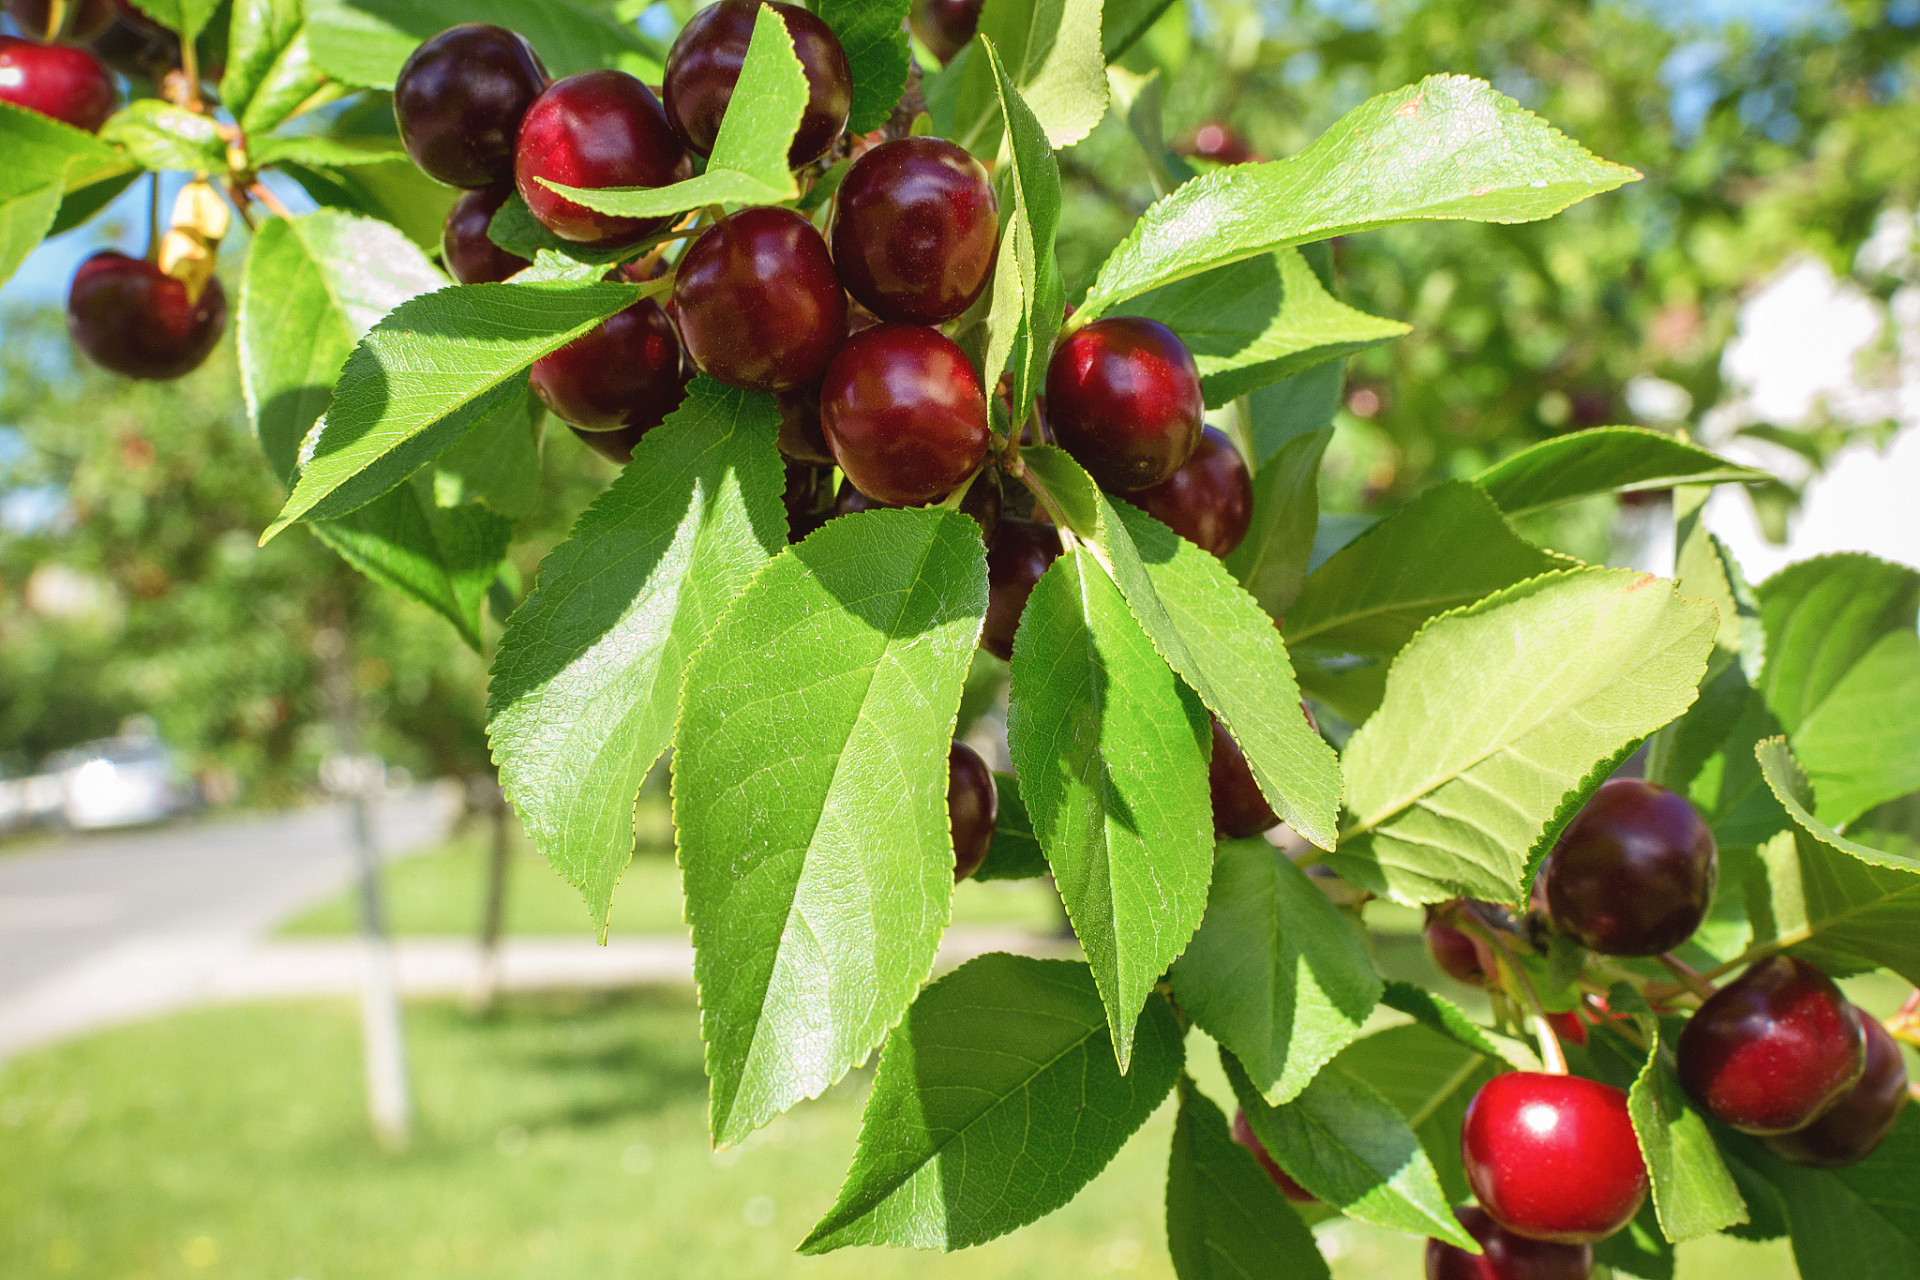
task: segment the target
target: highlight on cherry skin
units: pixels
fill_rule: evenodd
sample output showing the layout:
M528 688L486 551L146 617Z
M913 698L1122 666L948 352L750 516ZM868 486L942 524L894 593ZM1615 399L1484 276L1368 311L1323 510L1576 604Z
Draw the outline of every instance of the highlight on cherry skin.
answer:
M0 100L91 133L97 132L116 109L118 93L111 75L95 56L87 50L59 44L40 44L13 36L0 36Z
M1481 1207L1506 1230L1532 1239L1572 1245L1591 1244L1607 1238L1633 1218L1649 1190L1649 1178L1628 1111L1626 1093L1607 1084L1573 1075L1515 1071L1499 1075L1482 1087L1469 1104L1462 1129L1461 1150L1468 1181Z
M1454 1209L1455 1217L1484 1250L1477 1256L1439 1239L1428 1238L1425 1256L1426 1280L1589 1280L1593 1265L1592 1248L1586 1244L1564 1244L1531 1239L1508 1231L1478 1206L1465 1206Z
M402 142L415 164L427 175L446 185L469 189L503 184L513 180L516 138L524 116L547 85L546 69L530 44L520 34L492 24L472 23L448 28L417 47L400 70L394 88L394 111Z
M710 155L742 69L761 4L758 0L720 0L694 14L677 37L665 66L663 88L665 110L676 132L691 150L702 156ZM796 169L823 156L844 132L852 105L852 71L836 35L820 17L796 5L768 0L768 6L783 20L808 84L808 99L787 160Z
M1654 956L1678 947L1695 933L1711 905L1717 874L1717 851L1710 828L1684 797L1639 779L1616 778L1604 783L1561 834L1546 862L1543 875L1546 900L1555 926L1591 950L1609 956Z
M1123 494L1148 488L1168 479L1191 458L1200 443L1204 402L1197 365L1177 335L1157 321L1136 317L1106 317L1079 328L1059 343L1049 364L1045 385L1049 426L1057 443L1075 458L1105 490Z
M1860 1080L1814 1121L1799 1130L1762 1139L1772 1152L1791 1162L1809 1168L1843 1168L1860 1162L1873 1152L1892 1129L1910 1098L1908 1071L1899 1045L1884 1025L1863 1011L1855 1010L1866 1034L1865 1064Z

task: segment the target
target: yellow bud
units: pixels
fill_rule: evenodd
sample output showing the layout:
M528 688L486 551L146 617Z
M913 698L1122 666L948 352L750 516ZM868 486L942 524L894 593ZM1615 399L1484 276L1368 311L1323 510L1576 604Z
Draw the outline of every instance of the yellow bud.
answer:
M171 225L177 230L192 230L210 244L217 245L229 228L231 215L227 204L209 183L197 181L184 186L175 201Z

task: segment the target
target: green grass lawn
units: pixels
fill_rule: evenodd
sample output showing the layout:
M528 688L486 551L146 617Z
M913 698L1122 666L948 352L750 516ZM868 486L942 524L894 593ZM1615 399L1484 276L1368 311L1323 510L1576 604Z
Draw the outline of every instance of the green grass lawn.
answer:
M853 1144L867 1077L859 1073L817 1102L803 1105L733 1152L710 1154L704 1134L705 1089L692 995L680 989L515 998L494 1018L474 1018L447 1004L420 1004L409 1012L411 1063L420 1112L418 1142L405 1156L381 1155L365 1134L355 1013L348 1003L296 1003L203 1010L113 1031L0 1066L0 1275L10 1280L780 1280L1053 1280L1109 1276L1171 1279L1161 1236L1164 1159L1172 1118L1165 1107L1076 1202L1025 1231L953 1256L858 1248L811 1260L790 1251L832 1201ZM1418 1280L1420 1242L1340 1222L1321 1228L1339 1280ZM1785 1248L1717 1240L1683 1247L1679 1280L1789 1280ZM1208 1045L1196 1034L1189 1059L1208 1092L1227 1097Z

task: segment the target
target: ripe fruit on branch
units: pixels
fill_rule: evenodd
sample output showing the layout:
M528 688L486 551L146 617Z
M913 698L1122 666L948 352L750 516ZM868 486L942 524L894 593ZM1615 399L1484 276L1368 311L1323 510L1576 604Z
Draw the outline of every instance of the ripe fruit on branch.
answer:
M1482 987L1489 985L1493 970L1486 956L1482 955L1483 945L1465 932L1445 922L1433 908L1429 909L1424 935L1430 954L1438 967L1456 980L1471 986Z
M180 377L200 366L221 338L227 319L227 304L220 280L211 278L197 300L191 298L186 284L163 273L157 265L110 250L95 254L80 266L70 289L67 324L74 341L96 363L121 376L150 380L166 380Z
M115 86L105 67L88 51L64 45L40 44L10 36L0 36L0 100L89 132L96 132L114 112L117 96Z
M1462 1129L1462 1156L1469 1182L1482 1207L1505 1229L1530 1238L1571 1245L1590 1244L1610 1236L1635 1216L1648 1190L1648 1176L1627 1108L1627 1095L1617 1088L1581 1077L1512 1071L1487 1082L1469 1104Z
M1747 1132L1762 1135L1787 1133L1805 1127L1838 1101L1861 1078L1865 1061L1865 1035L1855 1009L1821 970L1800 959L1778 956L1756 962L1702 1005L1689 1020L1676 1047L1679 1078L1696 1101L1723 1122Z
M655 301L645 297L574 340L534 362L530 376L534 392L558 418L581 430L602 432L634 427L643 431L659 424L684 398L688 381L683 374L680 341L669 318Z
M1774 1153L1793 1163L1814 1168L1839 1168L1858 1163L1871 1153L1892 1129L1909 1097L1907 1068L1898 1043L1879 1021L1856 1009L1866 1035L1865 1066L1860 1080L1822 1115L1802 1129L1762 1140Z
M1555 925L1594 952L1615 956L1652 956L1680 946L1696 931L1710 906L1717 873L1716 847L1710 829L1686 799L1666 789L1637 779L1617 778L1605 783L1562 833L1546 863L1544 879L1547 902Z
M1236 1109L1230 1128L1232 1138L1253 1154L1256 1160L1288 1201L1303 1204L1318 1203L1318 1199L1278 1166L1254 1132L1243 1109Z
M1188 461L1163 482L1129 495L1127 500L1197 546L1223 559L1241 544L1250 526L1253 502L1251 478L1243 459L1226 434L1215 427L1205 426L1199 444Z
M951 832L955 855L954 878L956 883L973 875L985 861L992 842L997 817L998 797L991 773L979 755L963 743L953 742L949 754L949 777L947 797Z
M1593 1267L1592 1247L1535 1240L1506 1231L1481 1208L1469 1206L1454 1209L1455 1217L1484 1250L1477 1257L1453 1245L1430 1237L1427 1244L1425 1270L1427 1280L1588 1280Z
M473 23L451 27L419 45L403 66L394 85L394 109L402 142L417 166L435 180L453 186L471 189L507 183L513 179L516 135L530 106L547 86L546 70L530 44L517 33L492 24Z
M821 466L833 466L833 458L825 439L820 412L820 387L817 382L775 393L782 414L778 437L778 448L784 456L795 461Z
M703 233L682 258L676 278L673 302L682 337L696 365L716 379L747 390L780 391L816 382L846 335L846 297L836 277L826 242L805 218L789 209L759 206L730 214Z
M1050 525L1010 516L1002 519L988 549L989 601L979 646L1005 661L1010 661L1019 621L1034 587L1062 550L1059 533Z
M60 41L72 44L85 44L99 37L113 24L119 12L112 0L68 0L64 17L64 31L52 30L53 8L52 0L6 0L5 9L27 36L40 41Z
M578 188L661 187L690 177L691 161L668 123L658 98L638 80L622 71L603 70L577 74L555 82L533 102L520 126L513 167L514 182L537 220L561 239L591 247L613 247L634 241L665 227L671 218L636 218L598 213L557 193L545 181Z
M837 270L849 293L883 320L926 325L939 324L963 314L985 287L995 260L999 235L998 203L984 167L960 146L934 137L910 137L880 144L855 161L839 189L831 242Z
M910 28L942 64L948 63L975 35L984 0L914 0L909 15Z
M761 5L758 0L722 0L696 13L676 38L665 68L663 90L667 114L685 144L703 157L710 154L741 71ZM824 20L797 6L772 0L769 5L784 22L808 84L808 100L788 155L789 166L797 168L824 156L845 129L852 102L851 70L842 46Z
M1204 404L1197 367L1186 347L1170 329L1155 321L1134 317L1109 317L1087 324L1060 343L1050 362L1046 382L1049 426L1057 442L1078 460L1103 488L1126 494L1162 483L1188 461L1200 442Z
M978 375L960 347L933 328L883 323L847 339L827 369L821 393L822 420L829 446L845 474L861 492L881 503L919 506L945 496L981 466L990 441L986 403Z
M494 244L487 235L491 220L512 193L510 185L463 192L451 208L443 225L442 254L449 274L460 284L501 283L532 264L528 261Z
M1210 122L1199 126L1190 140L1176 148L1179 154L1203 158L1224 165L1248 163L1257 159L1250 146L1231 126L1218 122Z
M1217 831L1231 838L1246 838L1258 835L1276 825L1279 819L1261 792L1243 753L1217 718L1211 718L1212 746L1208 774L1214 824Z

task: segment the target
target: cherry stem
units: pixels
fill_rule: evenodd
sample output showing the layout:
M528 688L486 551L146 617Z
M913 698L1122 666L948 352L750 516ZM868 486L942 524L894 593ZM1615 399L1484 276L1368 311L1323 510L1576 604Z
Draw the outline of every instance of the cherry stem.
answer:
M188 99L187 108L197 112L203 109L197 51L194 41L183 36L181 40L181 70L187 82Z
M48 11L46 39L50 42L58 42L65 33L71 12L68 0L51 0Z
M1712 982L1696 970L1679 959L1673 953L1667 952L1658 957L1659 961L1668 971L1676 976L1687 989L1704 1001L1712 998L1716 990Z
M158 262L161 236L160 225L161 212L160 172L154 171L150 175L149 216L149 244L146 257L149 262Z
M1019 456L1015 445L1010 451L1011 461L1003 464L1007 473L1024 484L1048 513L1056 527L1063 536L1063 545L1070 546L1067 540L1071 535L1064 513L1048 489L1030 470Z
M1561 1045L1529 976L1520 965L1504 938L1496 931L1462 913L1457 922L1484 937L1497 952L1504 972L1510 974L1528 1011L1527 1019L1539 1044L1541 1058L1548 1073L1563 1076L1570 1073Z
M280 200L261 182L255 182L248 189L249 194L276 216L292 222L293 216Z

